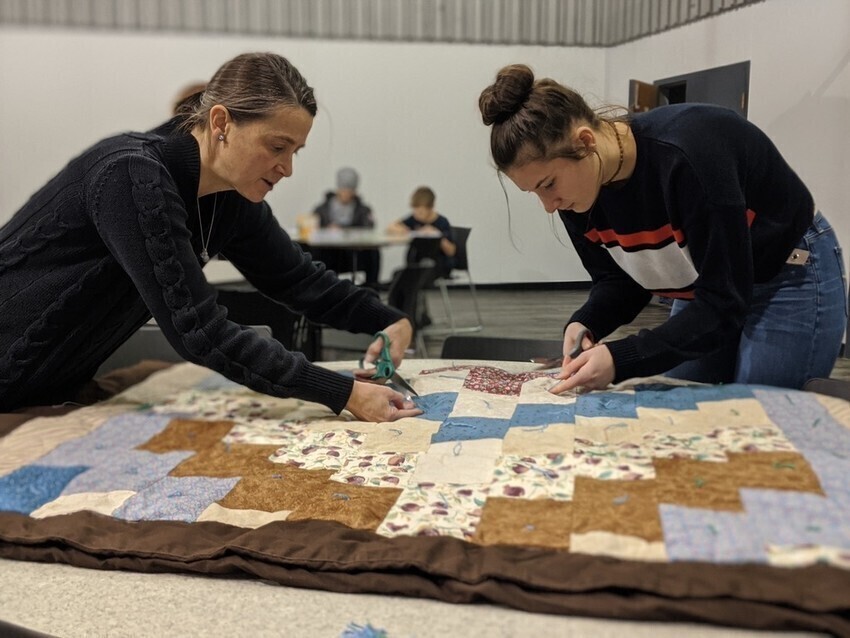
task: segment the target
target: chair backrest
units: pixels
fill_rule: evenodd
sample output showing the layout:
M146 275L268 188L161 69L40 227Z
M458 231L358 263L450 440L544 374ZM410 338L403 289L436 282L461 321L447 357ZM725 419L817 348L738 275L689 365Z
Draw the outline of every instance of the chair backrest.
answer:
M456 252L454 256L453 268L456 270L469 271L468 259L467 244L468 238L472 228L466 227L451 226L451 233L452 241L456 247Z
M534 357L554 358L561 356L563 345L562 340L508 338L453 335L446 338L442 348L441 359L469 359L515 361L528 361Z
M429 280L433 278L435 266L433 260L427 259L419 263L409 265L395 272L392 280L389 286L387 303L391 306L400 310L412 318L415 322L419 318L418 305L422 290Z

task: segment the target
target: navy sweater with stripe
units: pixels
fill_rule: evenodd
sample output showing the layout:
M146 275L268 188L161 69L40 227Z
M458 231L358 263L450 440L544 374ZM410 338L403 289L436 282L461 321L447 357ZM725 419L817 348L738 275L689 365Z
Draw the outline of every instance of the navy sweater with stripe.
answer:
M633 174L626 181L603 188L590 213L558 212L594 284L587 302L569 319L587 325L597 340L633 320L654 294L693 300L687 308L654 329L607 343L616 367L615 381L665 372L682 362L703 356L738 338L749 307L754 283L773 279L813 219L814 205L811 194L766 135L750 122L730 110L708 105L685 104L661 107L633 117L631 128L636 142L637 158Z
M209 253L225 255L257 290L318 322L355 332L374 333L405 315L380 303L374 293L341 280L301 250L281 228L267 203L252 203L232 190L196 200L200 171L199 147L193 136L176 132L174 119L153 132L122 134L99 142L73 160L23 206L0 231L0 409L67 399L72 391L93 376L102 362L123 342L153 316L173 347L187 360L203 365L259 392L319 402L340 413L352 391L353 379L308 363L304 356L229 320L202 271L198 205L205 235L211 229Z

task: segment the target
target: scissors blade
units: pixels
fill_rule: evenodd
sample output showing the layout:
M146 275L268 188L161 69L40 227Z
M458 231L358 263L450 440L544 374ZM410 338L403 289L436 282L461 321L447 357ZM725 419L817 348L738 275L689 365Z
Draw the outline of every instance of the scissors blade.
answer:
M563 356L559 356L555 357L534 357L530 359L530 362L540 364L539 370L551 369L561 367L563 360Z
M589 328L582 328L578 334L576 338L575 344L573 348L568 355L571 359L576 357L580 355L584 350L583 341L587 336L591 334Z
M419 395L408 382L396 372L391 376L391 381L397 385L401 387L412 395L419 397Z

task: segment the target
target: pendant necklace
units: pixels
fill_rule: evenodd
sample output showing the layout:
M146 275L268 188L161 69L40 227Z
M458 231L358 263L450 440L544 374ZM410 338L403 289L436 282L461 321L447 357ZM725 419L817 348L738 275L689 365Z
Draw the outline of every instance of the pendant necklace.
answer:
M208 246L210 239L214 222L217 206L217 193L215 193L213 211L209 228L207 233L206 240L204 237L203 224L201 216L199 198L197 200L197 208L202 248L200 255L201 260L205 264L211 259L208 250Z
M616 139L619 151L619 158L617 168L609 180L600 185L606 186L612 183L615 178L619 175L624 163L624 147L615 123L611 122L608 122L612 128L616 137Z

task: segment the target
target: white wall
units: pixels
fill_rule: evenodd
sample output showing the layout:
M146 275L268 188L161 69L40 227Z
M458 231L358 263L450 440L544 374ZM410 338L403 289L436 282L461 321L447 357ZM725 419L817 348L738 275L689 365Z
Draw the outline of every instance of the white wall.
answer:
M283 225L292 226L295 214L312 209L332 183L336 168L349 163L361 172L361 191L383 226L406 213L409 194L419 185L428 184L437 192L437 206L453 222L474 227L469 246L477 283L584 281L587 277L559 227L560 242L537 200L507 184L511 205L511 231L503 193L488 155L488 131L477 114L477 96L504 64L520 61L583 92L593 102L627 103L628 78L652 80L744 60L752 60L749 118L767 131L808 184L850 253L850 228L848 142L850 138L850 2L846 0L768 0L748 7L612 49L349 42L0 28L0 224L9 218L33 191L75 154L102 136L118 131L149 128L166 118L174 93L190 81L208 78L223 61L245 50L273 50L290 58L315 88L321 109L306 149L299 154L294 176L268 198ZM384 276L403 259L401 249L385 253Z
M6 220L28 196L73 155L101 137L117 131L150 128L166 118L175 93L190 81L208 78L222 62L246 50L273 50L290 58L314 88L321 107L306 148L299 153L293 177L270 195L269 201L284 226L293 226L295 215L312 209L333 182L337 167L352 164L361 174L361 193L374 210L381 227L408 213L409 196L416 187L429 184L437 193L437 207L455 224L473 226L469 248L476 282L579 281L588 279L573 251L555 238L546 214L532 197L511 188L512 235L521 252L512 247L504 195L489 158L488 133L477 112L477 97L502 65L526 60L543 73L569 76L583 91L601 92L605 54L602 50L295 40L101 32L0 30L0 223ZM384 277L403 261L402 248L385 251Z
M835 228L844 249L845 265L850 254L850 92L850 0L768 0L750 6L609 50L606 62L606 93L621 104L628 99L628 80L632 78L650 81L747 60L751 61L748 118L767 133L814 194L817 204Z

